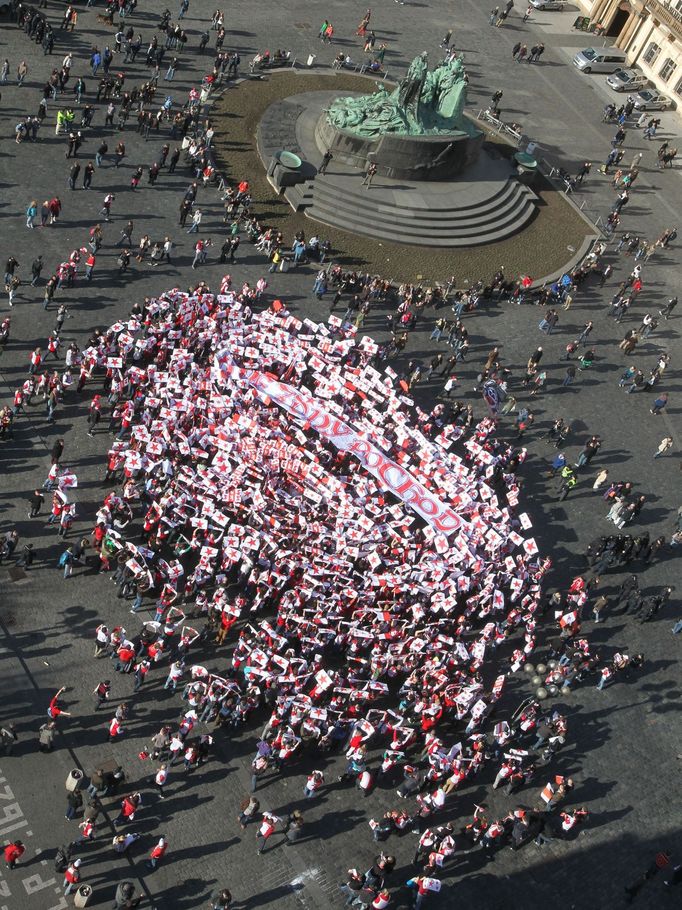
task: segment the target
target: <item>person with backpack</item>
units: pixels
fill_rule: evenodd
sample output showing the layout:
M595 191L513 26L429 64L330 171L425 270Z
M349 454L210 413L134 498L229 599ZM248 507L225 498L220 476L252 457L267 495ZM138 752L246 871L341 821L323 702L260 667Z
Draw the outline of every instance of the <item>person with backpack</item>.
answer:
M73 557L73 550L70 545L62 554L59 559L58 566L64 570L63 575L64 579L70 578L72 574L74 558Z
M71 859L72 851L72 844L67 845L62 845L57 848L54 860L54 870L59 873L64 873L68 867Z

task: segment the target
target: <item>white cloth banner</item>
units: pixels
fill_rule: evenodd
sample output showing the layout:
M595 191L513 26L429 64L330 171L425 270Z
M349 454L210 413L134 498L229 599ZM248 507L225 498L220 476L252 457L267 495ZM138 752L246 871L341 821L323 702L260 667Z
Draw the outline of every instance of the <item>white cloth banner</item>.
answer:
M308 424L331 442L339 450L351 452L377 480L383 488L393 493L416 512L435 529L445 535L449 535L459 530L464 522L453 510L430 492L404 469L390 459L371 442L363 438L351 427L323 409L314 398L266 373L254 370L246 370L233 366L230 358L224 354L217 356L215 366L219 377L224 373L247 382L262 396L266 396L290 413Z

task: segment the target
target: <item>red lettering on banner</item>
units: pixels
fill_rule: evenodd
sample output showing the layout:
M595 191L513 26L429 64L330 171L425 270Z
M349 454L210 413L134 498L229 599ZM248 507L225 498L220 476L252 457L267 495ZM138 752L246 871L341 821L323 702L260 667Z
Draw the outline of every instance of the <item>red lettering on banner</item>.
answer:
M458 515L450 509L446 509L437 516L432 523L433 527L441 531L447 535L459 529L462 523Z
M381 467L385 464L386 460L385 456L377 448L370 444L370 449L367 460L367 466L375 475Z
M403 496L403 500L407 503L411 503L423 516L430 518L438 514L441 510L439 504L427 495L425 490L418 482L413 482L413 485L406 492Z
M364 465L366 462L371 450L370 444L363 440L356 438L350 446L348 446L348 450L357 456L357 457Z
M381 479L388 488L397 493L401 490L400 484L406 488L410 486L413 480L406 471L387 458L385 458L383 464L379 466L378 473ZM391 474L395 474L402 479L399 480L391 476Z
M409 505L437 530L447 535L459 529L464 523L454 511L429 493L427 489L404 469L389 458L370 442L361 438L354 429L322 409L314 399L300 393L297 389L281 382L274 375L251 370L240 370L240 374L258 391L263 393L295 416L307 422L322 435L330 440L340 450L349 451L379 480L382 485Z
M315 405L311 405L308 417L308 420L313 428L323 435L328 436L328 429L330 422L330 418L329 414L323 411Z
M337 447L343 450L347 449L346 437L353 438L357 435L349 426L335 418L330 417L330 426L328 436L334 443Z

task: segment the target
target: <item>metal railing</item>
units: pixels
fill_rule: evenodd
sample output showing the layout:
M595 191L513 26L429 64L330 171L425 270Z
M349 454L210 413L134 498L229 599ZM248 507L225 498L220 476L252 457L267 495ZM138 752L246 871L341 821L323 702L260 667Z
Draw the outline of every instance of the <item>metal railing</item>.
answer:
M477 115L477 119L488 123L492 126L495 132L511 137L519 145L522 139L522 134L512 128L512 126L496 118L490 113L488 109L480 109Z
M558 184L565 196L574 196L576 188L575 183L566 179L561 173L561 169L553 165L544 158L538 158L538 167L544 176ZM592 223L600 232L603 232L604 220L602 214L592 211L587 205L587 200L583 200L579 202L573 197L572 202Z
M553 182L564 195L573 197L578 188L573 180L567 179L562 173L562 169L533 152L533 156L537 163L537 169L545 177ZM496 133L510 137L518 147L529 142L528 138L508 124L496 118L486 109L480 109L476 118L491 125ZM592 223L597 230L603 232L604 220L602 214L587 207L587 200L578 201L571 198L572 204Z

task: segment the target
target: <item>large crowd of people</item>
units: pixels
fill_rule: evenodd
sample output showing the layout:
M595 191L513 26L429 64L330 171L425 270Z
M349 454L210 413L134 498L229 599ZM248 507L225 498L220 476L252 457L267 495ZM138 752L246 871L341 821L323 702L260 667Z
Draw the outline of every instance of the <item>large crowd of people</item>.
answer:
M107 126L165 143L149 165L131 171L131 192L180 167L190 177L180 205L180 224L194 239L191 282L133 302L109 328L96 328L83 346L63 340L65 322L77 314L59 295L93 280L112 214L129 219L125 203L104 181L99 219L44 279L41 252L31 265L31 287L41 286L44 309L55 309L55 324L44 345L25 352L27 373L0 414L0 440L11 440L17 421L42 401L49 426L65 402L77 402L92 439L108 439L103 475L106 492L91 524L79 513L77 464L62 465L64 438L55 440L46 477L31 495L29 518L37 518L46 500L61 539L58 569L69 586L92 567L113 581L132 618L100 613L93 656L131 679L131 693L106 720L109 742L126 739L131 706L155 680L177 695L165 723L140 737L140 758L149 765L148 788L124 793L124 768L94 768L87 789L69 793L66 818L82 814L79 837L56 852L66 895L88 881L77 853L101 831L103 813L117 812L112 850L127 857L143 839L152 872L173 849L172 837L158 831L151 841L134 830L135 817L152 797L162 800L179 763L188 775L213 760L215 749L249 723L260 730L238 819L243 833L257 819L258 854L267 853L275 832L293 846L306 828L305 813L262 811L256 794L269 779L301 773L304 798L312 800L331 787L354 789L363 798L391 787L400 803L368 820L375 843L414 832L413 873L405 885L395 873L396 858L386 850L350 869L341 889L349 906L387 908L406 886L416 908L437 895L460 855L477 850L491 862L502 847L574 839L589 820L589 808L569 799L575 782L554 763L569 734L567 713L545 701L589 682L600 691L646 666L644 655L592 643L584 627L620 606L649 623L670 600L672 586L644 596L635 573L622 582L615 605L601 593L607 571L644 569L667 551L664 535L604 534L587 549L587 566L561 591L545 589L553 566L536 541L523 502L524 436L535 423L531 407L547 386L541 346L515 376L494 346L478 369L472 400L451 399L470 348L471 320L490 302L541 306L540 331L549 336L585 286L611 280L613 254L606 239L557 281L538 288L529 276L498 272L460 290L454 277L432 288L342 268L322 235L284 237L253 205L248 174L227 183L221 176L208 107L216 88L239 73L240 53L224 49L224 16L218 9L211 18L215 55L180 106L158 88L183 68L185 0L175 23L166 10L147 46L130 22L136 0L110 2L100 19L115 30L111 43L86 57L98 94L88 90L70 50L45 83L35 114L27 111L15 127L16 144L37 141L55 101L55 135L64 136L70 189L88 189L105 164L120 168L130 153L122 137L111 154L104 137L82 176L77 152L100 106ZM311 273L312 295L329 306L320 319L299 318L285 298L270 293L265 275L238 287L228 273L213 290L197 273L215 245L204 234L199 191L220 200L224 211L218 262L232 265L247 243L270 272L305 265ZM637 261L612 298L611 314L619 323L639 297L647 260L677 239L674 227L654 241L622 233L614 251ZM500 814L481 804L463 825L453 823L455 797L485 771L493 786L511 796L533 783L539 790L532 809L518 802ZM134 242L131 218L114 245L121 277L134 265L169 266L176 256L170 233ZM12 0L12 19L50 56L57 30L69 34L80 27L78 10L69 5L57 26L43 11ZM603 468L594 482L618 531L638 517L646 498ZM563 501L601 448L600 436L591 436L573 466L561 450L551 464ZM565 347L565 387L597 359L590 320ZM0 559L31 571L35 549L11 527L1 540ZM671 356L664 351L648 374L631 366L619 381L630 393L662 383ZM63 206L58 195L26 205L26 228L59 224ZM48 753L65 712L62 689L53 697L36 742ZM635 161L617 180L621 194L605 233L614 233L639 172ZM413 333L428 327L435 348L428 362L402 357ZM534 691L513 713L497 703L529 669ZM4 275L9 307L16 306L22 266L9 253ZM650 313L620 344L628 355L659 326ZM114 906L133 907L143 899L134 881L119 883ZM387 319L379 341L362 333L366 317L379 309ZM563 451L570 427L558 418L543 437ZM124 68L142 54L149 77L132 86ZM112 682L104 677L93 691L95 712L110 702ZM230 908L233 896L222 881L210 897L214 910ZM26 847L17 839L4 848L8 869L20 863ZM369 9L356 32L374 54ZM444 382L438 399L421 395L421 386L437 376ZM535 662L543 626L550 631L545 664ZM0 345L12 342L11 314L0 324ZM511 442L497 431L507 416L515 427ZM666 411L667 391L653 401L652 416ZM18 65L16 82L23 87L32 60ZM2 727L2 745L11 752L15 732ZM668 321L678 301L671 297L658 314ZM334 29L326 19L319 38L331 43ZM653 458L671 451L673 436L664 439ZM324 777L334 762L343 769L334 782ZM201 56L211 41L208 28L198 43ZM670 545L682 542L680 515Z

